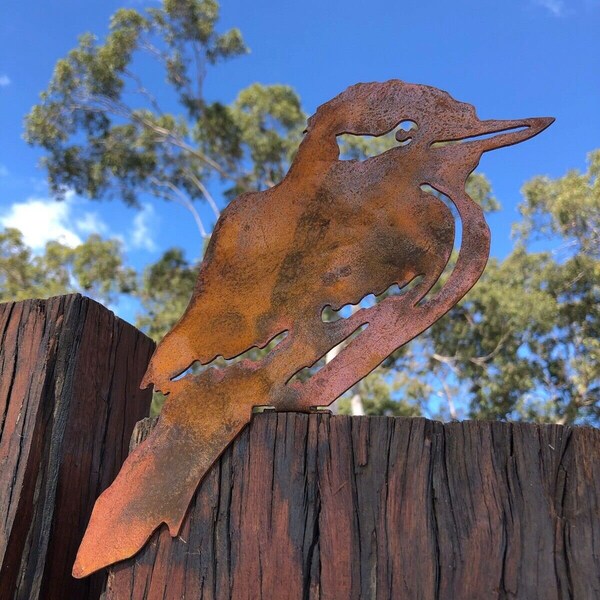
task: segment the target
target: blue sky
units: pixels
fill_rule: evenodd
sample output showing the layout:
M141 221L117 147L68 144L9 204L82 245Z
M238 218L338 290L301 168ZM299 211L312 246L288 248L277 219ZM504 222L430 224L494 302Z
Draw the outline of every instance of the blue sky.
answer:
M308 113L352 83L396 78L433 85L449 91L457 99L475 104L481 118L514 118L549 115L558 118L555 124L540 136L524 144L484 155L480 168L490 179L504 210L490 218L494 255L503 256L511 249L510 224L516 220L522 182L537 174L559 176L571 168L585 168L585 154L600 145L600 0L505 0L501 2L464 0L407 2L346 0L342 1L223 0L221 27L239 26L252 52L210 71L205 86L208 97L230 102L240 89L254 82L290 84L297 90ZM143 8L146 2L103 0L36 0L29 2L5 0L0 9L0 188L0 225L22 225L32 246L37 249L48 237L59 237L72 244L94 231L123 239L129 262L138 267L157 259L163 249L175 245L182 246L190 258L198 257L201 243L191 217L180 207L145 198L141 213L125 207L117 201L98 203L75 197L60 205L49 200L43 172L36 166L41 153L21 140L23 118L49 79L55 62L76 44L77 35L88 30L101 36L106 32L109 16L122 5ZM119 308L124 318L133 319L131 304ZM160 88L162 81L149 82Z

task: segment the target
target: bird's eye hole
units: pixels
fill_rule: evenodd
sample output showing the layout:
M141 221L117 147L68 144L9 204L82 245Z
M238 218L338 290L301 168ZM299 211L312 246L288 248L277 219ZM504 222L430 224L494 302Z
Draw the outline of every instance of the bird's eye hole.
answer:
M395 138L400 145L403 146L410 144L418 127L417 123L411 120L404 120L396 127L395 132Z
M340 160L358 160L362 161L379 155L395 147L408 145L413 139L418 127L417 123L411 120L404 120L397 125L394 129L385 134L380 136L343 134L337 136L337 141L340 152Z

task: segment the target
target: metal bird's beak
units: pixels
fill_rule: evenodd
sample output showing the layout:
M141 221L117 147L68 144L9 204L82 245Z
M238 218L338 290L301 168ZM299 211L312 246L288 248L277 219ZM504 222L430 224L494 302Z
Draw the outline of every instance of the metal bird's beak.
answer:
M536 135L545 129L553 123L555 119L552 117L539 117L520 120L492 120L482 121L481 123L484 130L483 134L494 134L490 137L479 139L483 152L519 143Z
M536 135L552 124L556 120L552 117L538 117L519 120L490 120L478 121L476 125L463 133L462 137L435 142L432 146L439 146L458 143L477 148L480 152L484 152L519 143Z

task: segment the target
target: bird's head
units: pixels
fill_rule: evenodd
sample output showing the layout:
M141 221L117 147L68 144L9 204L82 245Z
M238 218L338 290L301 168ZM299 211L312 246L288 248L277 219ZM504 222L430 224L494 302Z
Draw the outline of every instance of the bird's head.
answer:
M391 80L383 83L363 83L352 86L328 102L319 107L316 113L308 120L307 137L317 140L321 148L320 153L336 160L339 154L336 137L343 134L375 136L385 135L406 121L413 122L413 127L408 130L397 129L396 139L417 161L435 163L458 176L466 177L477 165L482 154L487 151L515 144L532 137L550 125L555 120L549 117L531 118L516 120L479 120L473 105L455 100L446 92L430 86L406 83L400 80ZM451 152L445 149L461 143L461 149L453 147Z

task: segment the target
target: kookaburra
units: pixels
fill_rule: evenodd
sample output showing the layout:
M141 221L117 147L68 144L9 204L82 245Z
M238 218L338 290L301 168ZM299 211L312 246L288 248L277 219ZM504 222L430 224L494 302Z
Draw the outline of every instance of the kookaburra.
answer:
M324 105L309 119L304 138L284 181L265 191L241 195L226 208L218 221L201 266L193 296L183 316L157 347L142 383L169 394L162 414L150 437L130 455L114 483L98 498L73 571L78 578L136 553L163 521L176 536L194 492L206 471L250 419L253 405L269 405L278 410L303 410L328 405L383 361L388 355L430 326L464 296L482 274L489 254L489 231L481 209L465 192L465 182L484 152L526 140L552 124L552 117L505 121L479 120L473 107L436 88L396 81L354 85ZM340 160L337 136L344 134L380 136L394 130L402 121L412 121L416 128L395 134L399 144L377 156L362 161ZM368 294L377 294L396 284L402 287L415 280L408 292L392 296L345 319L326 323L322 318L323 308L355 304ZM233 358L253 347L262 347L284 331L288 336L258 362L243 360L221 369L208 369L179 378L195 361L206 366L216 357ZM456 263L444 286L434 294L428 294L447 264L454 245L455 219L440 195L450 198L462 223L462 239ZM343 351L305 382L293 381L293 376L352 335Z

